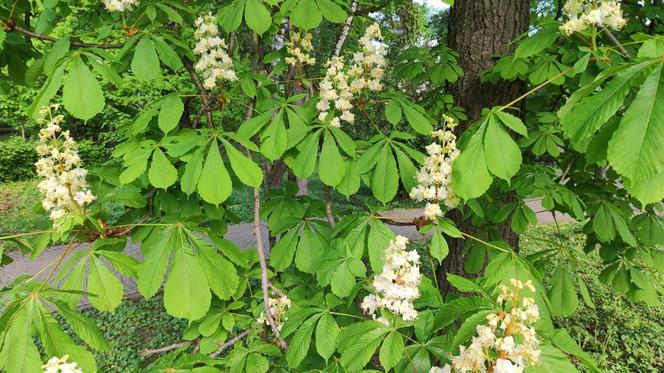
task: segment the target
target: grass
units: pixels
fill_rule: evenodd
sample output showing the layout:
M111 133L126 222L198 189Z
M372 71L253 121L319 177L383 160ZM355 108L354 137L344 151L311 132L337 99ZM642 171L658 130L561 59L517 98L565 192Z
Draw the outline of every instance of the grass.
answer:
M41 210L39 203L41 197L37 188L38 180L31 180L29 181L24 181L0 184L0 235L12 233L27 232L48 229L50 222L46 213ZM5 241L0 241L0 252L10 249L14 249L16 245Z

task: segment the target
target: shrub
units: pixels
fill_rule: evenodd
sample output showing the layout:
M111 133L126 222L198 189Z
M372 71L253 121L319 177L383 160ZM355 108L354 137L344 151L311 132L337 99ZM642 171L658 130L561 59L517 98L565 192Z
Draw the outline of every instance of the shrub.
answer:
M648 307L642 302L633 302L612 288L601 282L598 278L601 268L601 261L597 254L586 256L576 254L574 264L566 262L548 265L544 278L549 277L558 264L566 266L581 274L588 288L594 307L586 305L581 299L579 308L569 317L553 319L557 327L564 327L586 352L593 354L600 368L608 372L661 372L664 368L664 307ZM581 223L568 223L560 226L560 233L554 225L541 225L529 230L521 238L520 244L523 254L530 254L550 249L558 249L562 246L569 251L582 250L587 238L581 233Z
M35 176L35 171L34 164L37 160L37 155L35 152L36 141L15 136L0 140L0 182L6 182L31 179ZM80 156L87 168L101 163L110 156L110 150L103 146L88 140L83 140L78 142Z

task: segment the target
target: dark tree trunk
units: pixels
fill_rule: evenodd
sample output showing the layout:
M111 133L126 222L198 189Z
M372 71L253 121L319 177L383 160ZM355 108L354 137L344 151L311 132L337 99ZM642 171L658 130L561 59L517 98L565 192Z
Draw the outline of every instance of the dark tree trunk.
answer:
M456 104L465 108L469 120L458 127L461 132L473 122L480 118L482 109L505 104L521 95L525 90L525 84L521 82L501 82L495 85L480 83L481 71L491 67L496 63L496 56L514 51L512 42L527 30L529 23L530 0L456 0L451 10L448 33L448 46L459 53L459 62L465 74L450 88ZM447 272L465 276L462 253L464 240L453 240L449 243L450 252L440 268L438 274L441 291L444 295L452 290L444 277ZM505 239L515 248L519 238L507 227L499 227ZM465 231L473 231L470 223L462 220L458 212L452 216L461 229ZM506 201L514 197L505 196Z

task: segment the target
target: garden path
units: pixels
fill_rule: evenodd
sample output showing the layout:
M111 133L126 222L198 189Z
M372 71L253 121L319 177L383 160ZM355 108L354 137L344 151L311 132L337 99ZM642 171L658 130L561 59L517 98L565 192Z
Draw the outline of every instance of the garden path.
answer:
M44 267L57 260L65 248L64 246L55 246L47 249L32 262L29 255L24 255L18 250L7 254L13 258L13 262L6 266L0 268L0 288L12 282L20 276L37 273ZM256 242L253 232L253 223L230 225L225 238L233 242L241 248L255 247ZM525 201L536 213L538 224L545 224L555 222L552 214L544 209L537 198ZM395 219L413 219L423 215L423 209L405 209L385 212L381 215ZM390 225L391 229L397 234L405 236L412 240L422 239L422 235L412 226L398 226ZM125 297L131 298L137 296L136 284L132 279L119 275L125 286ZM142 257L138 244L131 244L124 250L127 254L137 258ZM561 221L571 220L568 215L556 214L556 220ZM37 279L43 280L47 277L48 270L40 274ZM264 226L263 233L263 240L267 243L267 231ZM73 251L86 249L89 244L83 244ZM87 306L87 299L83 299L81 306Z

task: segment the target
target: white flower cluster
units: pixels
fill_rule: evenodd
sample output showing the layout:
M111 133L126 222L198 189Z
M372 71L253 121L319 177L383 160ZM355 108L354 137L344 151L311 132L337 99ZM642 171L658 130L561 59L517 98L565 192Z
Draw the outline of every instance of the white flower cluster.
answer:
M82 369L78 368L76 362L67 363L68 358L69 360L69 355L66 354L61 357L63 358L54 357L50 358L46 364L42 366L43 369L43 373L83 373Z
M106 9L110 12L122 12L126 10L132 10L130 9L139 4L139 0L104 0L103 2Z
M85 206L95 200L95 196L90 191L86 182L87 170L82 167L82 162L77 150L77 145L67 131L62 131L59 125L63 118L62 114L54 116L53 112L58 109L58 105L45 106L40 111L40 117L37 122L46 126L39 131L39 140L36 151L41 158L35 163L37 175L43 179L37 187L44 197L42 204L44 209L50 211L50 219L56 220L67 212L74 210L82 212Z
M510 312L505 311L487 316L487 325L480 325L476 327L477 334L468 347L460 346L460 355L451 357L451 365L447 364L443 367L433 367L429 373L472 372L522 373L526 367L539 364L540 351L535 329L531 326L539 319L539 309L533 298L521 297L522 290L527 289L534 292L535 288L530 280L525 283L515 279L510 279L511 287L500 285L499 304L511 307Z
M285 59L286 63L292 66L299 65L313 65L316 63L316 59L310 55L313 49L311 33L290 32L290 39L287 45L287 56Z
M585 30L588 26L606 27L618 30L622 28L626 22L622 15L621 6L619 1L611 0L568 0L563 7L564 12L569 19L559 28L563 34L568 35Z
M277 297L269 297L269 305L270 313L277 326L278 330L281 330L283 323L288 319L284 315L285 311L291 307L291 302L289 298L285 295L281 295ZM256 321L261 324L269 325L269 321L265 314L265 311L262 311L259 317Z
M442 202L449 208L454 208L459 204L459 199L454 193L451 188L452 166L455 159L460 153L456 146L456 137L453 131L456 125L456 121L451 117L444 115L443 117L445 121L444 129L437 130L432 132L434 142L425 147L429 157L425 159L423 166L420 170L417 177L419 185L411 190L410 194L410 198L420 201L428 201L425 210L425 217L430 220L434 220L438 217L444 215L439 203Z
M415 250L407 251L408 238L399 235L392 239L383 255L383 265L382 272L373 279L373 286L376 294L369 294L363 300L361 306L366 313L371 315L376 319L376 310L385 308L396 314L400 314L404 321L413 321L418 315L412 302L420 296L419 287L421 275L419 269L419 255Z
M219 30L214 17L210 13L202 17L198 17L195 23L196 29L194 36L198 41L193 53L200 55L200 60L195 64L195 69L203 75L204 80L203 84L206 89L213 89L219 80L234 81L238 79L233 68L233 62L227 51L228 47L224 39L219 37Z
M354 54L352 65L347 70L343 57L333 56L326 64L327 70L325 76L319 85L320 97L316 107L319 112L318 120L325 121L330 111L340 113L339 117L333 114L330 124L335 127L341 127L342 120L350 124L354 123L355 117L351 110L353 106L352 102L354 95L358 95L365 90L376 92L383 89L382 79L384 74L385 56L385 49L382 43L382 36L378 24L375 23L368 27L363 37L359 40L362 50Z

